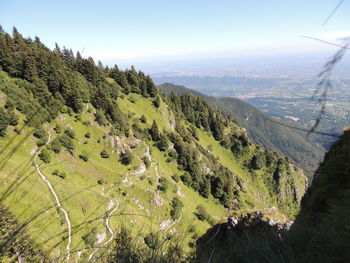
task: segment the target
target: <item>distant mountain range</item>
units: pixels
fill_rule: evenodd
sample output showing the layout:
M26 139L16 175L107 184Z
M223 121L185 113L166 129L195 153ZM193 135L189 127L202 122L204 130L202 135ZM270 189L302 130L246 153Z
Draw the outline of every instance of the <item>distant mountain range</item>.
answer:
M293 160L299 166L304 169L305 173L311 176L318 166L324 155L324 151L322 147L315 143L308 141L304 135L290 128L278 124L277 121L267 115L253 106L241 100L230 97L223 97L219 98L205 95L199 92L187 88L183 86L176 85L169 83L165 83L159 86L166 95L173 91L175 94L190 93L202 98L217 109L228 115L233 116L242 127L246 128L249 135L254 141L256 143L268 149L271 149L283 154ZM278 122L283 122L279 120Z

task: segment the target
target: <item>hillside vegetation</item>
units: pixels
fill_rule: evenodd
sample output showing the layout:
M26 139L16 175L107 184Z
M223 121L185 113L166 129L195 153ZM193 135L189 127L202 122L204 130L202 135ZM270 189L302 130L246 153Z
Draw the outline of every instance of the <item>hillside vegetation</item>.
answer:
M175 85L170 83L164 83L158 87L166 94L169 94L171 91L177 94L190 93L203 99L218 110L234 118L242 127L246 128L249 136L255 143L273 151L276 151L280 154L286 156L292 160L305 171L309 178L311 177L321 161L324 153L322 147L310 141L305 137L305 133L301 134L294 130L285 126L279 124L270 117L253 106L239 99L228 97L219 97L219 98L208 96L193 90L185 88L184 86Z
M253 143L246 132L232 118L215 109L201 98L190 94L163 96L150 77L132 67L122 71L116 66L108 68L90 58L86 59L68 49L57 46L52 52L41 43L39 38L23 38L15 28L11 36L0 29L0 201L5 210L17 218L19 226L25 225L29 237L47 256L50 262L65 260L71 262L82 261L120 262L115 258L130 257L141 262L183 262L185 255L189 261L196 239L214 224L224 221L228 215L239 214L276 207L270 217L282 222L295 217L307 183L303 171L288 160ZM25 256L24 252L13 253L9 249L2 255L1 261ZM134 240L140 246L133 250L129 240ZM7 241L1 238L0 245Z
M257 213L242 217L234 227L230 222L216 225L197 241L197 257L200 262L207 262L209 258L214 262L284 262L288 263L311 262L350 262L349 243L349 217L350 205L349 194L350 160L349 152L350 148L350 134L348 130L331 148L316 173L312 184L305 195L301 204L301 209L291 229L279 228L270 224Z

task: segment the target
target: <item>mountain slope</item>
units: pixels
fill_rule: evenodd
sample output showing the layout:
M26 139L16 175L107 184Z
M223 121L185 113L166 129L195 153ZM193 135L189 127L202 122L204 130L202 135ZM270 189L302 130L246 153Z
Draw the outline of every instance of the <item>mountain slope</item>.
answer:
M234 117L241 126L247 129L248 134L252 138L254 142L264 147L278 152L288 157L301 167L310 177L316 169L323 156L323 149L319 146L310 142L301 134L285 126L279 125L264 113L247 103L238 99L229 97L217 98L208 96L187 88L169 83L165 83L159 86L164 93L168 95L171 91L178 94L187 93L191 93L202 98L216 108L224 113Z
M233 218L226 223L216 225L197 240L197 256L199 262L224 262L284 262L288 263L327 262L350 262L349 248L350 236L349 224L350 198L349 192L350 186L350 131L346 130L340 140L333 144L316 173L311 186L303 198L300 211L290 228L264 218L265 211L249 214L239 218L236 222Z
M235 123L233 119L216 110L199 97L187 94L165 98L157 88L150 77L134 69L121 70L116 66L111 69L96 65L92 58L86 59L58 46L52 52L37 39L25 39L14 29L13 36L0 31L0 135L0 203L15 216L20 224L25 224L29 235L34 241L50 258L51 262L86 262L90 260L111 262L107 255L113 256L121 242L114 242L121 227L129 228L140 244L139 256L149 255L148 262L158 253L162 254L159 243L171 249L181 241L182 247L176 251L191 252L196 238L203 234L210 226L225 219L228 211L235 210L237 214L276 207L272 216L281 219L293 218L306 188L306 178L301 170L287 160L252 143L244 129ZM0 239L0 246L7 241Z

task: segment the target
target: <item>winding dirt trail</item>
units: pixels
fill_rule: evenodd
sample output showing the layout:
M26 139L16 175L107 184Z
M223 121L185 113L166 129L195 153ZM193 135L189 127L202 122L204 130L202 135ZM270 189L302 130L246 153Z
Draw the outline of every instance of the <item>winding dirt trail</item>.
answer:
M39 149L35 155L34 160L35 166L41 178L48 186L55 199L56 202L56 206L63 212L68 228L68 243L66 247L67 253L67 262L71 261L70 260L70 249L72 238L72 233L71 222L68 215L67 211L64 209L59 200L58 196L53 187L51 183L47 178L41 171L37 161L37 158L41 151ZM48 140L45 145L46 146L48 145L51 139L51 132L52 128L51 128L48 133Z
M173 226L177 223L182 219L182 215L184 214L181 213L180 217L165 228L164 233L165 235L167 231Z
M109 239L100 246L98 247L89 255L88 260L89 262L93 257L96 253L97 253L100 248L106 245L112 241L114 237L114 233L109 224L109 220L110 218L113 214L119 207L119 202L116 198L112 199L114 200L116 205L115 206L112 210L108 215L105 224L107 229L111 235Z

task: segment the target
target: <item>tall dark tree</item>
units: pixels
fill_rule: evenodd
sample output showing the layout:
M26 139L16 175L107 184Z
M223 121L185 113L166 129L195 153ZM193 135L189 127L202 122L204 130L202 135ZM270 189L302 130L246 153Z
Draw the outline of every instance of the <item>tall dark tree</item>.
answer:
M160 132L157 124L155 120L154 120L150 129L149 132L153 141L157 141L160 140Z

